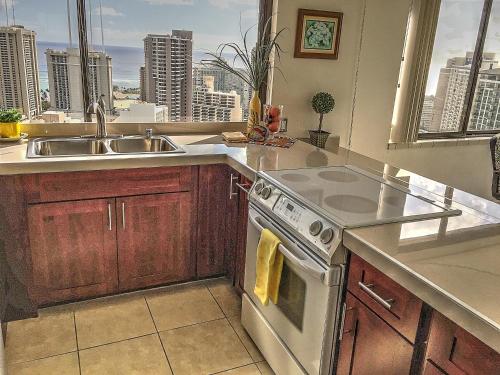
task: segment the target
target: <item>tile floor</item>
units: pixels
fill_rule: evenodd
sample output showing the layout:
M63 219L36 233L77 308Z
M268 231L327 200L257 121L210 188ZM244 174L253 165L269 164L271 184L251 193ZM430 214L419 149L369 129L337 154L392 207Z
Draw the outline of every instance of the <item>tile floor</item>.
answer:
M246 375L274 374L240 323L241 300L226 279L216 279L207 281L49 308L41 310L38 318L8 323L6 350L8 375L115 375L188 375L207 374Z

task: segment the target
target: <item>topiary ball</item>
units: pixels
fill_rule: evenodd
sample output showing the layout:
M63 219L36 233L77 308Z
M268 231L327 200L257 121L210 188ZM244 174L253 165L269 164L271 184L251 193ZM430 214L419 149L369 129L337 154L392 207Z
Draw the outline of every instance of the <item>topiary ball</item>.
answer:
M335 101L333 97L330 93L324 92L320 92L316 94L315 94L312 99L312 107L316 113L323 114L327 113L333 110L333 109L335 105Z

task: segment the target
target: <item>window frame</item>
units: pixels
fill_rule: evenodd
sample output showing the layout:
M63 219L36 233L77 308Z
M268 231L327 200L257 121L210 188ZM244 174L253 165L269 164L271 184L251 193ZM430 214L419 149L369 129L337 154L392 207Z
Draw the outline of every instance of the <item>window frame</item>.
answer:
M469 131L468 127L472 109L475 92L482 60L483 51L488 29L493 2L493 0L484 0L483 4L483 8L471 64L471 73L470 73L464 100L464 106L462 111L459 130L452 132L432 132L420 133L420 118L418 122L417 140L442 139L473 137L479 137L492 136L500 133L500 129L492 130ZM423 99L420 113L420 117L423 104Z

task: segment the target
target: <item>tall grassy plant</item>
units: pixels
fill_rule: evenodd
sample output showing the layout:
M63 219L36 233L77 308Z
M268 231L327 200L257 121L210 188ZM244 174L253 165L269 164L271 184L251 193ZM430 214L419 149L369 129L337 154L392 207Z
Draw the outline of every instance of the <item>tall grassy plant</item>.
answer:
M271 36L271 30L272 16L265 23L262 34L258 37L254 47L249 46L248 36L253 27L249 28L245 33L241 32L242 40L241 45L234 42L220 44L216 52L206 52L212 59L204 59L201 63L215 67L220 68L238 77L248 84L253 90L258 92L264 84L267 78L267 74L271 68L271 58L274 52L274 57L275 61L279 61L283 50L278 42L278 38L285 29L282 29L275 34ZM236 54L231 64L227 62L223 56L223 52ZM243 65L242 71L236 67L237 61ZM282 74L281 70L277 67L274 68Z

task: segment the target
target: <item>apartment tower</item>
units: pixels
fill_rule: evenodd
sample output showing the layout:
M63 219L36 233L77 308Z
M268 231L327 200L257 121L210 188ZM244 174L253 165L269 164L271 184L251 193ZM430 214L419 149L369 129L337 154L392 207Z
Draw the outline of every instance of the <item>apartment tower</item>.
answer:
M210 76L205 76L203 80L203 86L197 86L193 95L193 122L200 122L208 121L213 122L237 122L242 120L242 111L240 103L241 101L240 97L234 90L228 93L224 92L218 92L214 90L214 77Z
M14 26L0 27L0 108L9 109L19 109L26 117L31 118L37 115L41 112L41 104L39 82L39 72L37 60L36 41L36 36L35 32L25 29L23 26L15 25Z
M83 100L81 86L81 77L79 51L77 48L69 48L64 51L59 51L47 49L45 53L47 61L51 107L52 109L65 111L71 113L79 114L83 113ZM89 52L89 84L91 100L96 102L100 95L104 95L104 101L106 105L106 112L110 113L113 108L112 83L112 67L111 58L104 53L100 52Z
M192 113L192 98L193 94L192 79L192 31L173 30L171 35L166 35L148 34L144 39L145 66L144 67L144 89L146 102L168 106L170 121L190 121Z

